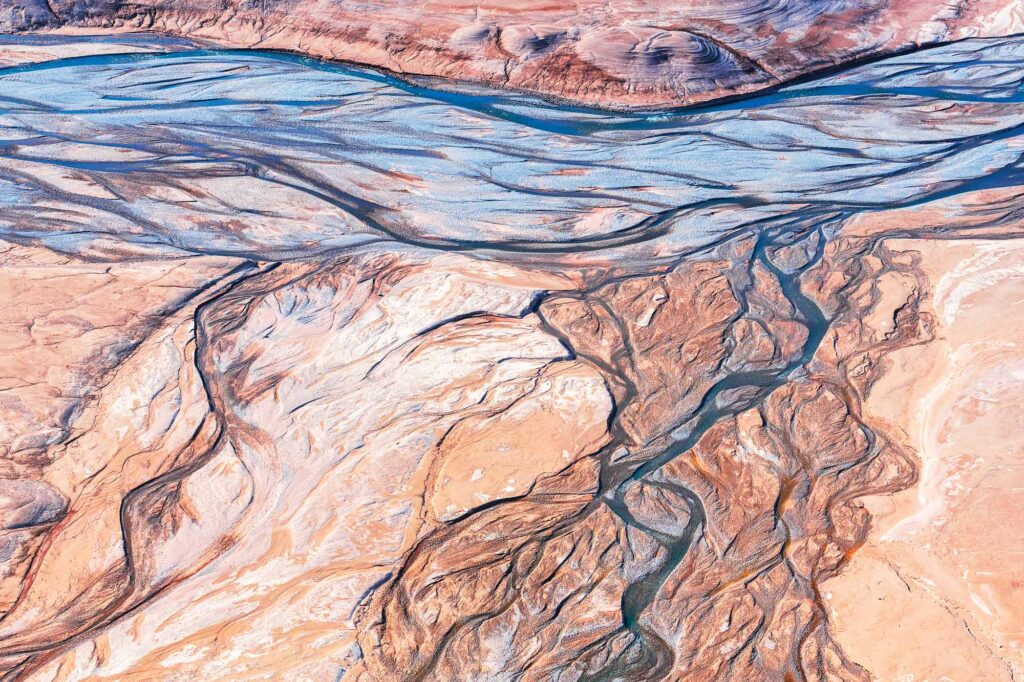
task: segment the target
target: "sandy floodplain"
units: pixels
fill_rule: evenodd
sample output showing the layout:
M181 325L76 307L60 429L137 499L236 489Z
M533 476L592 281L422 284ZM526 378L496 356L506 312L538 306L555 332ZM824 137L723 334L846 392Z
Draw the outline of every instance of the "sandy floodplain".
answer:
M919 267L929 282L928 304L934 317L934 340L896 351L888 357L892 367L872 389L864 408L872 417L890 420L920 460L918 483L897 495L864 500L875 519L871 535L844 573L822 586L837 638L848 654L885 682L967 682L977 680L1019 680L1024 673L1024 600L1024 535L1021 531L1024 479L1024 358L1024 239L986 241L892 240L889 248L920 255Z

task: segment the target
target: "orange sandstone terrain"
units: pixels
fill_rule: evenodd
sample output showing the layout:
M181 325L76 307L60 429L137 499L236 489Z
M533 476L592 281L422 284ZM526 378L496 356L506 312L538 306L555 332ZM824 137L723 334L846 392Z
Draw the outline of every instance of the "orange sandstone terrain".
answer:
M157 36L19 36L0 45L0 265L0 431L4 450L0 475L0 672L5 680L597 681L1017 681L1022 673L1020 401L1024 287L1022 40L973 40L891 59L749 101L691 113L639 116L559 108L505 92L432 90L393 78L266 53L211 50ZM372 8L301 6L279 23L272 2L218 10L54 2L8 6L0 18L36 27L144 25L194 37L344 57ZM930 9L779 4L786 20L861 22L863 31L763 29L748 39L765 53L722 48L733 65L766 62L780 80L821 63L784 61L780 44L803 40L834 62L953 36L971 16L984 31L1006 31L1019 14L1017 6L965 3L935 19ZM582 33L529 68L493 78L490 51L518 35L507 21L560 22L561 8L474 9L484 49L465 65L444 51L405 47L395 65L370 50L366 62L567 96L550 74L574 71L585 43L614 63L623 43ZM618 105L694 101L763 85L768 79L735 80L685 63L707 81L690 90L643 69L627 74L643 86L578 88L572 99ZM460 12L436 10L435 24L416 21L429 6L389 8L418 41L467 39ZM372 24L396 45L413 39L391 27L387 10ZM657 9L601 7L625 24Z
M1024 273L1021 268L1022 241L894 241L890 247L915 259L920 281L929 291L927 311L934 324L933 337L922 347L891 353L891 366L868 399L866 409L891 424L901 440L919 456L917 485L892 497L864 500L875 517L873 532L848 571L825 585L829 609L844 649L883 679L1018 679L1024 668L1024 616L1018 599L1024 575L1021 566L1024 542L1017 528L1022 515L1021 372L1020 345L1024 339L1024 317L1003 314L1024 302ZM918 640L917 632L929 632L927 640Z

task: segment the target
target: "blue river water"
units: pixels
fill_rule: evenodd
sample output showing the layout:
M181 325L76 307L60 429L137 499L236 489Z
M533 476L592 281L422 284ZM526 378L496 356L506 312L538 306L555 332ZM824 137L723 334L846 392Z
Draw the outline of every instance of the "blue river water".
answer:
M171 51L78 57L0 68L0 235L75 253L117 240L141 249L238 255L265 260L296 258L390 240L427 248L530 254L594 254L593 258L647 261L678 256L744 234L923 203L969 191L1021 184L1024 39L966 41L877 62L744 100L695 109L626 114L552 104L530 96L406 81L380 72L280 53L167 47Z
M200 49L177 41L147 43L164 51L85 56L0 68L0 237L95 259L220 254L262 261L321 258L359 248L459 250L487 257L585 265L630 264L646 269L742 236L755 238L751 257L772 274L807 335L801 352L782 367L728 373L709 389L692 416L671 428L648 458L612 460L617 441L602 456L600 489L593 505L605 504L626 524L651 536L666 550L659 564L630 584L622 597L622 625L635 635L636 658L623 656L595 679L629 679L638 667L667 674L673 647L645 628L643 616L706 522L704 503L695 492L660 477L666 465L691 449L712 425L757 403L803 371L825 338L831 320L801 289L799 277L821 257L826 238L856 216L950 200L966 193L1024 185L1024 38L967 41L882 60L742 100L689 109L628 114L560 105L519 94L425 81L413 83L384 73L274 52ZM628 506L629 486L658 484L685 505L689 521L675 534L646 527ZM819 236L811 262L787 273L771 261L770 250L795 234ZM621 404L641 398L630 388Z

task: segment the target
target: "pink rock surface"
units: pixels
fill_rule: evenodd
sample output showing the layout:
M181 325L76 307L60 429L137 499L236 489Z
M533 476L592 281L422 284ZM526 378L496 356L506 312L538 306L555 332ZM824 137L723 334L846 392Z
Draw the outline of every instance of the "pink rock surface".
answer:
M979 240L936 242L925 240L894 241L890 247L916 259L922 276L903 285L928 287L927 311L934 325L933 337L922 347L894 352L891 368L870 395L865 407L878 417L891 421L907 446L921 456L917 484L890 498L870 498L865 502L875 515L875 529L847 572L823 585L829 610L844 649L882 679L938 679L958 673L953 679L1013 680L1021 674L1024 643L1024 615L1018 597L1024 574L1020 568L1024 547L1020 534L1011 528L1022 516L1023 447L1016 426L1021 423L1023 317L1002 315L1001 307L1021 301L1024 276L1021 266L1022 243L1019 239L996 243ZM918 642L912 632L929 631L929 644ZM892 280L884 286L890 291L900 284ZM942 657L936 656L934 646L942 646Z
M679 106L760 89L844 63L939 42L982 36L1002 36L1024 31L1024 6L1004 0L964 0L953 5L912 0L848 0L761 2L754 0L631 0L554 2L539 0L496 2L377 0L361 3L288 0L254 3L237 0L144 0L135 2L88 0L10 0L0 12L0 30L51 30L57 28L155 31L244 48L271 48L385 68L402 74L443 77L523 90L585 104L626 108Z
M260 63L209 60L202 75L173 73L181 62L80 62L70 73L53 64L0 74L9 121L0 153L0 300L0 674L13 681L296 680L300 682L678 680L722 681L1017 680L1022 673L1020 409L1024 235L1018 57L1024 44L976 43L934 56L928 96L887 81L926 69L924 63L890 65L863 96L853 73L821 102L783 101L736 118L729 111L652 128L539 134L544 120L527 125L349 83L345 98L296 70L264 101L209 90ZM594 212L651 210L652 197L701 205L664 233L644 218L639 240L578 247L611 229ZM411 121L360 137L336 118L351 99L379 126L382 100ZM13 62L59 57L60 47L23 44L2 53ZM512 51L550 35L537 27L499 33ZM734 197L691 198L708 183L698 172L719 173ZM614 34L587 47L611 62L623 47ZM269 131L268 109L285 111L289 125ZM685 155L695 139L720 145L696 158ZM138 39L121 37L96 52L118 52ZM74 38L67 54L79 56L89 40ZM659 172L629 167L628 155ZM573 154L569 169L549 158Z

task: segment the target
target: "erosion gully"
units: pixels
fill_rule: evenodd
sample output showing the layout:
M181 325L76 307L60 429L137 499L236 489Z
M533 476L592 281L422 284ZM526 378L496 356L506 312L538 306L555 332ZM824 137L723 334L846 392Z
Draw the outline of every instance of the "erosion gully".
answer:
M913 206L970 191L1008 187L1024 182L1019 152L1005 149L1024 131L1021 84L994 77L991 85L962 75L959 81L925 87L902 81L908 72L942 73L950 50L970 51L979 67L1019 66L1020 43L982 42L935 52L934 64L909 58L734 103L688 111L630 115L552 105L508 94L455 92L378 73L276 53L221 50L91 56L0 69L0 114L13 120L10 137L0 144L0 156L15 160L41 139L129 149L155 155L144 161L41 159L32 160L102 176L165 176L178 182L210 174L232 173L292 189L356 220L365 234L358 240L319 251L298 239L280 248L232 241L231 234L211 246L162 226L160 206L125 207L55 192L43 181L0 171L0 180L108 212L141 225L140 234L123 238L197 253L237 255L250 259L248 278L256 278L285 258L321 258L368 246L469 252L490 259L518 258L535 265L549 256L600 251L640 272L665 258L640 263L636 251L615 251L681 237L690 221L708 223L706 239L683 238L671 258L686 258L740 238L755 240L750 259L771 273L808 332L800 355L780 369L734 372L717 381L683 423L666 426L668 444L647 459L614 458L626 440L616 415L609 426L614 440L602 450L599 491L583 515L605 505L627 526L654 538L665 550L656 568L626 588L621 604L623 628L633 633L639 656L624 657L589 680L663 677L671 671L674 650L643 624L643 617L702 532L707 515L696 492L658 476L666 466L692 449L715 423L751 408L804 371L828 331L830 320L800 289L801 276L820 262L832 228L859 211ZM288 91L257 105L267 112L341 108L383 95L381 107L424 107L430 117L457 111L499 127L485 131L478 144L495 164L516 163L548 153L553 140L564 145L565 167L613 170L627 177L595 188L590 180L547 189L525 174L502 180L476 169L476 159L436 158L431 148L445 144L472 145L473 126L440 129L434 139L418 139L416 127L400 127L397 139L386 134L374 139L385 159L370 165L352 151L367 142L362 121L303 121L296 141L287 137L288 115L257 113L239 90L200 97L195 91L167 99L181 83L163 78L137 83L115 97L97 72L115 79L126 72L190 62L215 66L212 77L222 85L242 76L226 67L264 68L281 79L297 72L315 75L306 85L316 91L304 98ZM618 201L644 207L649 215L605 234L583 236L573 233L536 238L528 229L499 238L482 237L463 227L489 211L488 199L451 209L469 216L444 235L426 235L407 218L396 220L389 204L397 196L381 189L359 195L304 169L289 155L321 134L327 143L315 159L379 172L390 159L426 159L500 197L534 201L560 221L583 204L590 207ZM752 191L727 173L741 166L755 185L759 175L751 170L789 144L784 137L762 145L718 131L744 116L747 123L802 115L808 138L822 130L815 113L825 102L842 100L858 107L904 107L909 100L984 107L991 124L935 136L923 125L917 139L889 141L832 138L817 143L789 140L796 146L814 147L822 184L792 190ZM640 483L668 488L687 505L688 522L675 534L643 525L628 508L627 492ZM98 82L96 99L43 106L31 82L75 70ZM783 271L769 258L773 247L794 243L794 222L804 238L817 234L813 256L799 270ZM0 238L65 244L67 237L0 217ZM117 117L137 117L147 130L137 141L105 142L95 138L109 116L114 134L125 129L114 123ZM638 190L619 186L642 182L674 190L685 187L693 194L660 205ZM972 149L991 148L987 167L965 171ZM701 157L721 151L724 144L730 156L721 167L701 168ZM543 292L524 314L539 313L551 296L586 292ZM650 169L629 156L646 155L662 159L662 167ZM698 148L688 157L672 145L689 137ZM713 213L719 207L741 212L743 219L731 222ZM622 376L625 393L616 413L638 396ZM340 78L350 90L334 94L322 88ZM200 120L194 130L181 127L182 111ZM572 343L541 318L544 326L572 352ZM849 169L874 163L888 170L858 173ZM386 130L397 120L366 105L359 111L387 117ZM188 151L162 152L162 142L186 146ZM236 127L224 123L233 112L246 119ZM589 293L615 279L596 278ZM41 123L57 117L65 123L48 129ZM216 133L226 136L222 149L210 141ZM408 200L436 209L429 199L416 197ZM865 199L868 188L878 188L879 198ZM202 322L197 314L197 335L203 340ZM255 131L260 123L276 134Z

